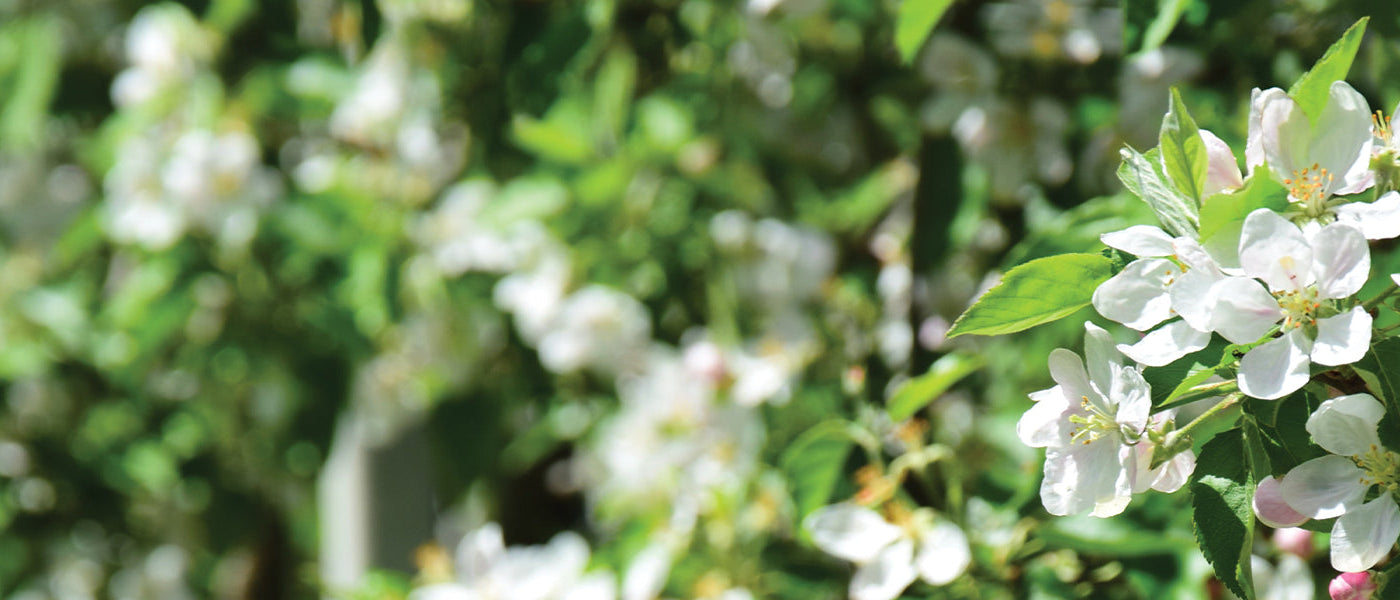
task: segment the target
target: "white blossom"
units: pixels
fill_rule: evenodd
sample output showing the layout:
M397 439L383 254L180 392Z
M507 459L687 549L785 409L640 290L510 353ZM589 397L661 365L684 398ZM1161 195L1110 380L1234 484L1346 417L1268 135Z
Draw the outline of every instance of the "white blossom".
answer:
M893 600L918 577L932 585L946 585L962 574L971 562L970 548L966 536L958 526L946 520L936 519L926 508L915 512L903 526L890 523L872 509L847 502L824 506L812 512L803 522L814 543L828 554L856 563L858 567L851 581L849 592L852 600Z

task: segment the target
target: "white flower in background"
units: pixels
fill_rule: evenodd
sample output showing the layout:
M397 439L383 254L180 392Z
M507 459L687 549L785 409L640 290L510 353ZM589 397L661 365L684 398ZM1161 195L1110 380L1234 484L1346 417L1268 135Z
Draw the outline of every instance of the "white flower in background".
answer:
M564 301L571 279L572 265L566 248L547 236L542 236L524 252L520 268L500 280L493 289L493 301L497 307L512 314L517 331L528 344L536 346L549 330Z
M931 35L919 59L920 74L933 85L935 92L924 103L920 111L920 119L924 127L937 134L946 134L964 111L994 98L1000 74L995 60L986 50L957 34L940 31Z
M246 131L237 129L215 134L207 130L193 130L185 133L175 142L161 171L161 180L165 191L187 216L190 222L213 234L229 247L241 247L251 240L256 230L257 212L281 194L280 183L276 175L261 165L257 140Z
M970 548L966 536L958 526L945 519L935 519L930 511L922 509L912 514L902 526L889 523L874 510L851 503L839 503L820 508L808 515L803 524L810 534L815 545L826 553L859 564L850 584L849 593L852 600L893 600L918 577L935 586L947 585L962 574L971 562Z
M125 107L145 103L193 78L204 61L209 58L211 47L195 18L183 6L172 3L163 3L142 8L127 27L124 48L129 67L118 74L113 83L111 92L115 105Z
M650 341L650 315L644 306L629 295L600 285L590 284L573 293L563 301L552 323L539 341L538 349L542 365L556 373L565 373L590 368L602 373L613 374L638 368Z
M1276 565L1257 555L1251 555L1251 565L1256 595L1259 600L1312 600L1314 596L1314 587L1310 569L1304 560L1292 554L1285 553L1280 555Z
M973 106L964 111L953 125L953 135L968 154L987 170L993 198L999 202L1020 199L1026 185L1037 181L1050 186L1061 185L1073 174L1073 161L1064 142L1071 118L1064 106L1054 99L1042 96L1029 101L997 99L983 105Z
M506 232L482 223L482 211L497 193L495 183L485 179L472 179L454 185L444 192L441 203L433 209L421 215L413 228L413 238L422 246L426 247L440 270L446 275L455 276L471 271L503 272L513 270L520 261L515 247Z
M1333 196L1358 193L1373 186L1375 178L1371 168L1373 135L1370 109L1364 98L1346 83L1338 80L1329 89L1329 102L1315 121L1310 121L1299 105L1281 89L1255 90L1252 100L1246 151L1246 159L1251 170L1267 164L1275 179L1289 187L1289 200L1298 215L1313 222L1310 227L1335 220L1355 226L1369 239L1385 239L1400 236L1400 195L1385 194L1374 203L1354 202L1335 206Z
M1252 349L1241 359L1238 378L1240 390L1253 398L1276 399L1301 388L1310 378L1309 367L1312 362L1333 367L1357 361L1365 354L1370 341L1372 317L1360 306L1349 308L1335 301L1350 297L1360 290L1369 276L1370 260L1366 237L1349 225L1335 223L1306 234L1296 225L1267 209L1258 209L1245 218L1238 251L1245 277L1230 277L1213 284L1206 302L1214 305L1211 328L1235 344L1253 343L1277 328L1283 335Z
M1106 245L1140 257L1095 289L1091 302L1101 315L1143 332L1176 315L1181 318L1151 332L1136 344L1117 346L1122 353L1147 366L1162 366L1206 346L1210 340L1212 304L1204 300L1212 285L1226 276L1214 260L1196 241L1186 237L1173 238L1158 228L1140 225L1100 236Z
M1331 534L1331 564L1337 571L1354 572L1368 570L1389 553L1400 535L1400 509L1395 495L1400 492L1400 455L1383 446L1376 429L1385 412L1385 407L1369 394L1354 394L1326 400L1309 418L1305 427L1316 443L1331 454L1304 462L1288 472L1279 484L1279 491L1288 505L1301 514L1313 519L1337 518ZM1367 503L1368 490L1379 487L1379 495Z
M546 545L505 547L499 525L488 523L464 536L457 549L455 559L457 581L430 585L414 590L409 596L409 600L612 600L617 596L615 579L611 573L602 571L585 574L590 554L587 542L580 535L568 531L557 534Z
M1166 413L1150 418L1151 400L1150 388L1137 367L1123 364L1108 332L1086 321L1085 361L1068 349L1056 349L1050 354L1049 367L1057 386L1030 394L1035 403L1017 424L1017 435L1027 446L1047 448L1041 497L1048 512L1061 516L1089 511L1093 516L1104 517L1118 514L1128 505L1132 494L1150 488L1170 493L1180 487L1194 468L1194 456L1187 450L1152 471L1149 467L1154 444L1149 440L1148 427L1161 425L1172 416Z

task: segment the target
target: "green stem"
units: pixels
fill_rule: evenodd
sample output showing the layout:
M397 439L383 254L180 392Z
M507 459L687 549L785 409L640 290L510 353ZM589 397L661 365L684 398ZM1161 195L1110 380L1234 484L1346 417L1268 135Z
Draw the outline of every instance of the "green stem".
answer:
M1180 406L1204 399L1232 394L1238 392L1238 386L1236 380L1204 384L1193 387L1183 394L1156 408L1158 411Z
M1363 304L1363 308L1368 311L1372 310L1387 298L1398 290L1400 290L1400 286L1392 282L1390 285L1377 295Z
M1244 396L1237 391L1230 394L1185 426L1168 434L1162 444L1158 446L1154 452L1150 468L1155 469L1192 445L1191 432L1204 424L1215 420L1227 411L1235 407Z

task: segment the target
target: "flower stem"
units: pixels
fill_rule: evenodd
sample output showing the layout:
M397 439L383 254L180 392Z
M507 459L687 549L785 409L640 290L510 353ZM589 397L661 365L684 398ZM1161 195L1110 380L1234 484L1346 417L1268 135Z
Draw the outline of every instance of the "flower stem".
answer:
M1400 286L1395 283L1392 283L1377 295L1363 304L1363 308L1368 311L1372 310L1387 298L1393 294L1398 290L1400 290Z
M1173 431L1167 435L1165 440L1154 450L1150 468L1155 469L1181 452L1190 448L1192 444L1191 433L1202 425L1215 420L1227 411L1235 407L1244 396L1239 391L1234 391L1188 424L1180 429Z

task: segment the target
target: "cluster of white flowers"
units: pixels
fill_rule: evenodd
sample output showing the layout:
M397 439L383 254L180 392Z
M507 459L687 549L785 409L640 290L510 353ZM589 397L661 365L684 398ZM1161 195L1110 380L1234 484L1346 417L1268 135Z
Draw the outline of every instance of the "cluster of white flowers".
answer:
M874 510L854 503L845 502L825 506L811 513L803 523L818 548L832 555L856 563L858 567L850 583L850 597L855 600L893 600L918 578L931 585L940 586L950 583L962 574L971 562L971 552L966 535L957 525L945 519L938 519L929 509L920 509L910 514L901 514L900 524L891 523Z
M1312 364L1335 367L1360 361L1371 346L1373 317L1356 297L1371 275L1369 241L1400 236L1400 194L1388 186L1373 191L1374 202L1358 195L1391 178L1393 135L1386 120L1372 119L1366 101L1344 81L1331 84L1327 105L1311 120L1296 101L1281 89L1254 90L1245 154L1249 175L1242 174L1232 150L1212 132L1199 131L1209 166L1200 199L1243 192L1248 179L1268 176L1289 193L1284 211L1259 208L1245 216L1237 229L1223 228L1206 239L1170 235L1155 227L1137 226L1101 236L1105 244L1137 258L1097 288L1091 302L1102 316L1145 333L1136 343L1115 345L1107 332L1086 322L1086 365L1067 349L1052 352L1049 369L1058 386L1031 395L1036 402L1022 419L1017 430L1026 445L1048 448L1041 497L1050 513L1107 516L1121 512L1133 492L1152 487L1168 492L1182 485L1193 469L1189 449L1174 457L1157 456L1158 470L1147 468L1172 430L1173 409L1152 413L1151 394L1138 366L1123 365L1118 352L1147 367L1162 367L1207 346L1215 334L1241 347L1236 373L1239 392L1256 399L1279 399L1301 389L1311 378ZM1316 443L1335 454L1300 465L1280 482L1267 479L1255 501L1264 522L1284 525L1341 516L1333 533L1333 565L1343 571L1368 569L1390 550L1400 532L1400 510L1395 506L1400 457L1381 446L1374 430L1385 408L1365 394L1329 399L1307 423ZM1380 485L1381 496L1363 505L1368 489Z

